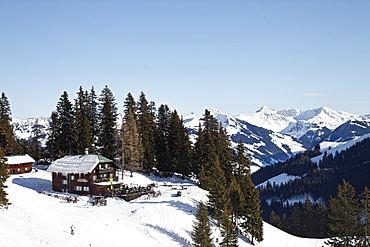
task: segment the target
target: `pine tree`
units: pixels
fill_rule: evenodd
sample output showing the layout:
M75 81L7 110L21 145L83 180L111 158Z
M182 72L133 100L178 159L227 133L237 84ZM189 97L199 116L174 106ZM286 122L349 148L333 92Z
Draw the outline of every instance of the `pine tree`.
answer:
M211 236L212 232L209 223L209 219L206 207L203 202L199 202L197 209L197 212L195 216L197 220L193 223L192 238L192 242L193 240L192 246L197 247L212 247L212 240Z
M163 104L158 108L157 115L155 141L156 156L157 162L157 166L156 166L159 171L166 172L170 172L171 160L169 148L169 125L171 116L171 112L168 106Z
M245 207L245 200L239 184L234 177L229 186L229 195L231 203L231 207L232 221L235 225L238 225L238 221L239 217L241 217Z
M171 165L171 170L178 173L182 174L184 176L189 176L192 169L191 166L191 144L187 130L183 124L183 122L178 115L176 110L172 112L169 122L168 138L169 140L169 152L171 160L170 159Z
M193 172L198 175L199 179L202 171L202 179L200 179L199 186L203 189L207 189L206 180L205 181L206 175L205 170L208 169L207 153L205 139L201 125L199 125L198 128L198 133L197 138L194 144L193 151L192 159L193 165Z
M96 147L97 143L99 128L99 121L98 102L98 98L95 92L94 87L92 87L88 96L88 102L89 100L88 109L88 114L87 114L89 121L91 130L91 134L93 147L94 149ZM92 151L95 152L95 150Z
M223 215L223 213L226 209L229 213L231 209L231 203L227 186L226 181L223 170L221 169L219 161L217 156L215 156L214 163L212 164L210 172L208 177L209 181L208 207L209 214L213 218L217 220L215 221L221 222Z
M137 104L138 126L138 131L142 141L143 149L143 165L144 169L148 171L152 169L152 168L156 166L155 147L155 108L153 103L149 104L144 93L142 91L139 100Z
M92 146L93 142L92 130L89 117L90 107L90 103L89 96L87 91L83 91L81 86L77 94L77 98L75 101L75 105L74 109L75 115L75 125L74 123L75 132L74 130L75 136L76 147L75 153L80 153L80 154L84 153L87 148L90 153L94 150Z
M103 89L100 96L99 101L100 101L99 110L100 121L99 126L99 140L98 144L100 149L99 148L99 153L104 156L110 159L113 159L115 154L117 150L116 143L116 123L118 114L117 113L117 109L114 95L107 85Z
M238 238L237 231L235 226L230 218L230 210L226 209L222 211L221 224L221 232L222 240L220 244L221 247L237 247L238 245Z
M57 112L53 111L50 118L49 128L48 131L49 133L47 141L47 149L51 160L55 160L55 159L59 158L58 140L59 136L59 127L60 125Z
M3 150L1 146L0 148L0 208L4 208L7 209L10 204L8 199L7 196L8 195L6 191L4 190L8 187L5 184L6 181L9 176L8 169L7 170L8 165L5 163L6 161L5 155Z
M331 197L328 204L328 220L329 236L332 238L325 243L329 244L331 246L344 246L349 247L354 245L356 241L356 237L358 233L360 224L358 210L358 202L355 196L355 190L350 184L343 180L343 185L338 186L337 198Z
M246 154L244 144L240 139L236 149L236 156L234 159L236 164L234 167L234 176L241 189L243 201L243 210L241 211L239 216L241 220L240 226L244 233L250 234L252 243L256 240L259 242L263 240L263 221L261 215L262 212L260 206L259 193L252 181L251 177L250 168L250 162Z
M121 156L121 162L124 168L130 171L132 176L133 172L142 169L143 151L141 140L138 133L137 126L137 121L130 107L127 112L124 116L122 125L121 130L121 141L122 145Z
M273 209L270 214L269 221L270 224L280 229L282 229L282 222L279 216L277 215L276 214Z
M370 246L370 241L369 237L370 231L370 191L367 186L365 186L364 191L361 195L360 204L361 202L361 208L360 215L363 221L362 230L361 229L360 239L358 244L361 246Z
M315 207L314 211L314 215L313 222L315 222L315 226L313 232L313 236L322 238L327 237L327 231L328 233L327 224L327 211L323 203L319 202Z
M302 217L304 218L303 223L303 227L302 236L307 237L314 237L316 236L312 235L314 233L316 226L316 222L314 222L314 206L310 199L307 197L303 205L303 213Z
M223 169L227 183L230 183L232 179L233 174L232 171L233 153L231 147L230 139L225 130L220 123L218 128L218 132L215 145L222 169Z
M56 110L58 121L58 129L55 131L58 131L57 140L57 146L59 151L59 155L62 156L74 153L75 148L74 127L74 113L73 109L72 104L69 99L68 92L64 91L59 100L57 104Z
M303 220L301 207L299 203L294 203L292 208L292 212L289 218L289 232L297 236L302 236L303 228L303 224L302 220Z
M13 129L11 123L12 122L10 104L8 99L4 92L3 91L0 100L0 148L2 148L6 155L13 155L17 154L15 151L15 141Z

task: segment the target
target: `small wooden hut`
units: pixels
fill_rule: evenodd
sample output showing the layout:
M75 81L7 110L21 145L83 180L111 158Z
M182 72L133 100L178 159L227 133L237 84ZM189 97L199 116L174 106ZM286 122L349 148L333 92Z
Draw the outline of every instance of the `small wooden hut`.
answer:
M6 156L7 161L4 163L8 164L8 173L11 174L18 174L31 172L32 169L32 165L35 161L32 157L27 154L22 154L24 155L20 155Z

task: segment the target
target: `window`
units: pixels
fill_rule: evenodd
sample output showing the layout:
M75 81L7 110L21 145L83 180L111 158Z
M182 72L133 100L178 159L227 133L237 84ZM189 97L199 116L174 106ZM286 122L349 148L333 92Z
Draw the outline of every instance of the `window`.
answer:
M110 173L110 178L113 178L114 176L114 174L112 173Z
M75 176L74 175L70 175L70 180L75 180Z
M24 170L27 171L30 169L27 167L26 166Z
M93 178L93 181L97 180L97 175L93 175L92 180Z
M102 179L103 178L107 177L107 174L102 174L100 175Z
M75 191L82 191L82 186L76 186L74 187Z
M20 172L21 170L21 168L17 168L17 171Z
M88 186L84 186L83 188L83 192L84 191L88 192L89 191L89 187Z
M108 169L108 164L105 164L105 169Z
M65 185L67 185L67 180L62 180L62 184Z

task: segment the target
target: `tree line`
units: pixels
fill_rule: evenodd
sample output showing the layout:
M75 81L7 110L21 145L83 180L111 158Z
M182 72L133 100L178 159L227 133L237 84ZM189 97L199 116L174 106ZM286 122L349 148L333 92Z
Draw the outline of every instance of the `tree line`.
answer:
M271 210L269 222L273 225L285 231L297 236L315 238L329 238L325 243L328 246L337 246L350 247L354 246L363 247L370 245L370 241L369 237L370 231L370 190L366 186L362 193L357 196L354 187L349 183L344 180L342 184L337 187L337 197L331 197L325 206L322 202L315 204L308 198L303 202L294 203L292 207L290 215L285 214L281 217L275 213L276 212Z

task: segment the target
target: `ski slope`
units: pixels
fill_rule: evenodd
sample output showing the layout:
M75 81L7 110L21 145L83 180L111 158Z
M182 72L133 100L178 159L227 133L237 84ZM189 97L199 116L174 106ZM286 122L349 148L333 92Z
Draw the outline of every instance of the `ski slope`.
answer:
M190 181L173 178L167 179L145 176L136 172L132 178L128 174L124 174L124 180L126 184L135 184L145 186L153 182L158 184L156 190L161 192L161 196L149 199L145 196L129 202L115 198L109 198L107 206L93 206L88 203L88 197L79 195L77 203L69 203L65 200L57 197L39 193L42 190L51 193L51 174L41 169L37 172L17 175L13 175L7 180L9 199L12 204L8 210L0 210L0 243L2 247L26 246L35 247L43 246L54 247L79 247L151 246L191 246L191 234L193 222L195 220L196 206L199 201L207 199L206 192ZM266 223L264 223L264 240L255 246L264 247L323 246L323 240L298 238L283 232ZM241 236L239 240L239 246L251 246L246 238ZM183 187L188 189L182 191L181 197L176 197L177 189ZM70 228L73 224L75 233L71 235ZM59 192L52 195L67 195ZM215 240L220 236L214 236Z

